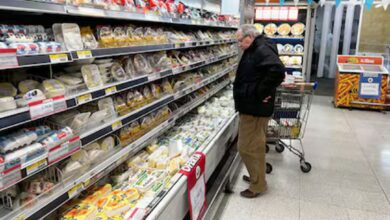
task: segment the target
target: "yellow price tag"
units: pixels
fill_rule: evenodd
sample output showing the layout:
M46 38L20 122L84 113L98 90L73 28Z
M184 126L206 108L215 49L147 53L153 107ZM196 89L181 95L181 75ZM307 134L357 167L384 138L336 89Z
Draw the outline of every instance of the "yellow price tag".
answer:
M33 164L26 167L26 174L29 175L33 173L46 166L47 164L47 160L45 159L43 159Z
M78 103L78 104L82 104L88 102L92 100L92 95L89 93L82 95L77 97Z
M113 123L112 126L112 130L114 131L122 127L122 122L121 121L117 121Z
M90 179L86 179L88 180L84 181L83 186L84 184L84 188L87 188L90 183Z
M112 94L117 92L117 90L116 86L115 86L105 89L105 94L108 95Z
M68 194L69 198L72 198L83 190L83 186L82 183L80 183L78 184L68 191Z
M121 163L122 162L127 159L127 157L130 155L127 153L123 155L120 159Z
M92 52L89 50L80 50L82 51L78 51L76 52L79 59L93 58L92 57Z
M24 220L25 218L24 213L15 218L15 220Z
M70 61L68 59L68 55L66 54L50 54L49 56L51 64L52 63L59 63L66 62Z

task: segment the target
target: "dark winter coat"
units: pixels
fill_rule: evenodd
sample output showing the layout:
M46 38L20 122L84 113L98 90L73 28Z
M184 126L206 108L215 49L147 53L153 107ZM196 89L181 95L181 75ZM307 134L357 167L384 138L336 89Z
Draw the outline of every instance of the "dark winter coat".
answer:
M245 50L239 63L234 84L234 89L233 91L235 103L235 107L238 112L244 114L261 117L270 117L273 113L276 89L283 81L285 74L285 68L280 60L276 46L270 39L262 35L256 37L250 47ZM263 101L267 96L271 96L267 103L264 103Z

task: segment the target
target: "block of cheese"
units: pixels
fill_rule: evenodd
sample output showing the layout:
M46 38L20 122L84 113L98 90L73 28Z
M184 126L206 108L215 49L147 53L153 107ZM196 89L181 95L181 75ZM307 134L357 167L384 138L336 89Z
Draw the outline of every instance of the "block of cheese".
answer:
M182 160L178 157L173 159L172 159L169 164L168 169L169 174L172 176L176 174L180 169L181 168L180 164L180 160Z
M130 202L126 199L119 195L115 195L111 196L105 205L103 209L103 213L109 217L115 216L127 212L130 208Z
M93 205L82 205L80 206L75 206L78 208L75 208L70 211L64 215L64 219L69 220L93 220L95 219L98 212L97 207Z
M140 178L133 184L134 188L135 188L141 192L141 193L145 193L147 191L152 187L156 180L157 179L153 176L150 176L152 175L146 173L145 175L144 175Z
M102 150L107 151L108 151L112 150L115 146L115 141L113 137L111 136L109 136L105 138L101 141L100 145Z
M165 179L168 175L168 172L165 170L156 170L152 172L149 174L157 179L155 180L159 180L157 181Z
M112 188L111 184L105 184L105 185L97 189L97 190L93 193L101 197L106 196L110 194L112 190Z
M141 164L145 162L140 156L136 156L134 157L129 160L128 159L127 166L130 168L136 168L140 166Z
M150 154L152 154L157 148L158 150L158 145L156 144L151 144L153 145L148 145L150 146L146 147L146 152Z
M156 169L165 170L168 166L170 161L169 158L159 158L156 162L156 167L155 167Z
M137 200L138 198L139 200L140 195L137 189L135 188L127 188L129 189L125 189L124 192L129 202L133 202Z

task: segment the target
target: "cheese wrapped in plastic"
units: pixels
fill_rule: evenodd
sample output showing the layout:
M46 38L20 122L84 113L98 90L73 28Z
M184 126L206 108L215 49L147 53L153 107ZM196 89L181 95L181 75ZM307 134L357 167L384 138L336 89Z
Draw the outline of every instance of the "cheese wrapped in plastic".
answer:
M24 80L20 82L19 81L18 87L19 91L23 94L28 93L26 92L30 91L34 89L38 89L40 85L40 83L34 80L30 80L28 79L29 80Z
M156 144L152 144L146 147L146 152L150 154L151 154L158 149L159 146Z
M150 189L153 185L157 179L153 176L147 173L143 175L133 184L133 187L140 191L142 193L144 193Z
M164 170L168 168L167 167L169 166L170 159L168 158L159 158L156 162L155 168L158 169Z
M115 141L113 137L111 136L109 136L105 138L100 142L101 149L105 151L109 151L113 149L115 146Z
M99 87L103 85L103 83L99 69L97 65L93 64L89 65L86 65L82 66L81 70L84 81L88 88L89 89L93 89Z
M83 206L78 206L75 208L71 210L63 216L65 220L88 220L95 219L96 216L98 212L97 207L93 205L81 205Z
M51 97L61 96L65 95L66 91L66 87L65 86L61 81L54 79L50 79L48 80L44 80L42 83L42 89L41 89L47 98L53 98Z
M175 158L171 160L168 167L168 171L171 176L175 175L180 169L181 167L181 159L179 158Z
M115 216L124 213L130 209L130 202L125 198L127 197L122 197L121 194L117 194L119 195L110 195L108 200L106 204L105 204L102 212L109 217Z
M125 189L124 192L128 201L131 202L133 202L137 200L138 198L139 200L140 195L137 189L135 188L127 188L129 189Z

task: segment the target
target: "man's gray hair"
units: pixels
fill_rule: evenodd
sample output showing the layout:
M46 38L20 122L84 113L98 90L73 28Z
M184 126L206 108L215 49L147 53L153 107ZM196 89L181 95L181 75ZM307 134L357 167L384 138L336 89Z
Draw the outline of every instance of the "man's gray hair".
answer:
M243 36L250 36L254 38L260 35L261 34L254 25L250 24L245 24L241 25L239 29L237 30L242 32Z

